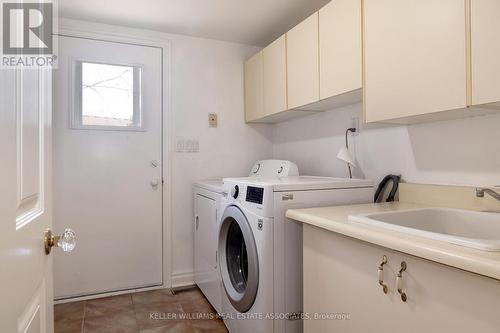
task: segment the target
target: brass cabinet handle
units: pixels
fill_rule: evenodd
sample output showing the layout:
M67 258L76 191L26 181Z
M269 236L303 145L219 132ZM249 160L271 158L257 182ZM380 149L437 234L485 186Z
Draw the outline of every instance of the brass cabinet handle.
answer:
M408 301L407 300L407 296L405 292L403 290L403 284L402 273L407 270L407 265L405 261L404 261L402 262L401 263L401 268L397 274L396 283L398 293L401 295L401 300L404 302Z
M386 255L385 254L382 258L382 261L378 268L378 281L380 286L382 286L382 289L385 295L388 291L388 288L384 281L383 267L386 263L387 265L388 260Z

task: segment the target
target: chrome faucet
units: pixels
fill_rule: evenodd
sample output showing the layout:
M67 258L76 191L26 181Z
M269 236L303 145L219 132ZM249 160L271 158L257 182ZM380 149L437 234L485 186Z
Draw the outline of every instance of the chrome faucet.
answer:
M489 194L491 196L497 200L500 201L500 194L495 191L491 189L485 188L476 188L476 197L477 197L481 198L485 196L485 193Z

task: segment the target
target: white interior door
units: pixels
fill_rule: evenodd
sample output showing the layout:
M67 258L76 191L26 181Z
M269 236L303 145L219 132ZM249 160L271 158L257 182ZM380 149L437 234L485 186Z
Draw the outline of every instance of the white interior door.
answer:
M0 74L0 231L2 238L0 245L0 331L8 333L49 333L53 332L52 287L52 269L51 258L45 254L43 242L45 228L51 228L51 74L50 70L27 69L23 70L11 70L1 69Z
M54 270L55 274L54 287L56 299L144 287L162 285L162 155L161 151L162 121L162 50L159 48L80 38L59 37L59 68L55 75L54 154L54 227L67 226L75 230L79 239L79 245L70 256L55 255Z

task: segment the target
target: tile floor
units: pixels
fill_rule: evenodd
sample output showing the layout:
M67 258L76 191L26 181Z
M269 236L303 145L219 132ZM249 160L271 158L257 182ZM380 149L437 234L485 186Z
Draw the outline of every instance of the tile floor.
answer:
M180 333L227 332L223 322L215 317L216 313L198 288L177 292L174 296L166 289L122 295L92 300L55 305L55 333Z

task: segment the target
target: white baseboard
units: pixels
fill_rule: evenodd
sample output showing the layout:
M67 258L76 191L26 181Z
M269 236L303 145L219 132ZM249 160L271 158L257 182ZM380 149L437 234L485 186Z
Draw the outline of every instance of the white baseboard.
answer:
M88 300L119 295L123 294L139 292L159 289L163 289L165 286L153 286L155 287L150 287L124 290L107 292L93 295L76 296L70 298L54 300L54 304L59 304L80 301ZM183 288L195 286L194 277L194 272L189 272L187 273L179 273L172 275L171 279L172 283L172 289L183 289Z
M186 273L179 273L173 274L171 279L172 283L172 289L187 287L195 285L194 278L194 272L190 272Z
M54 304L61 304L73 302L89 300L126 294L134 293L153 290L164 289L164 286L155 286L151 287L139 288L114 291L106 292L97 294L89 295L78 296L67 298L54 300Z

